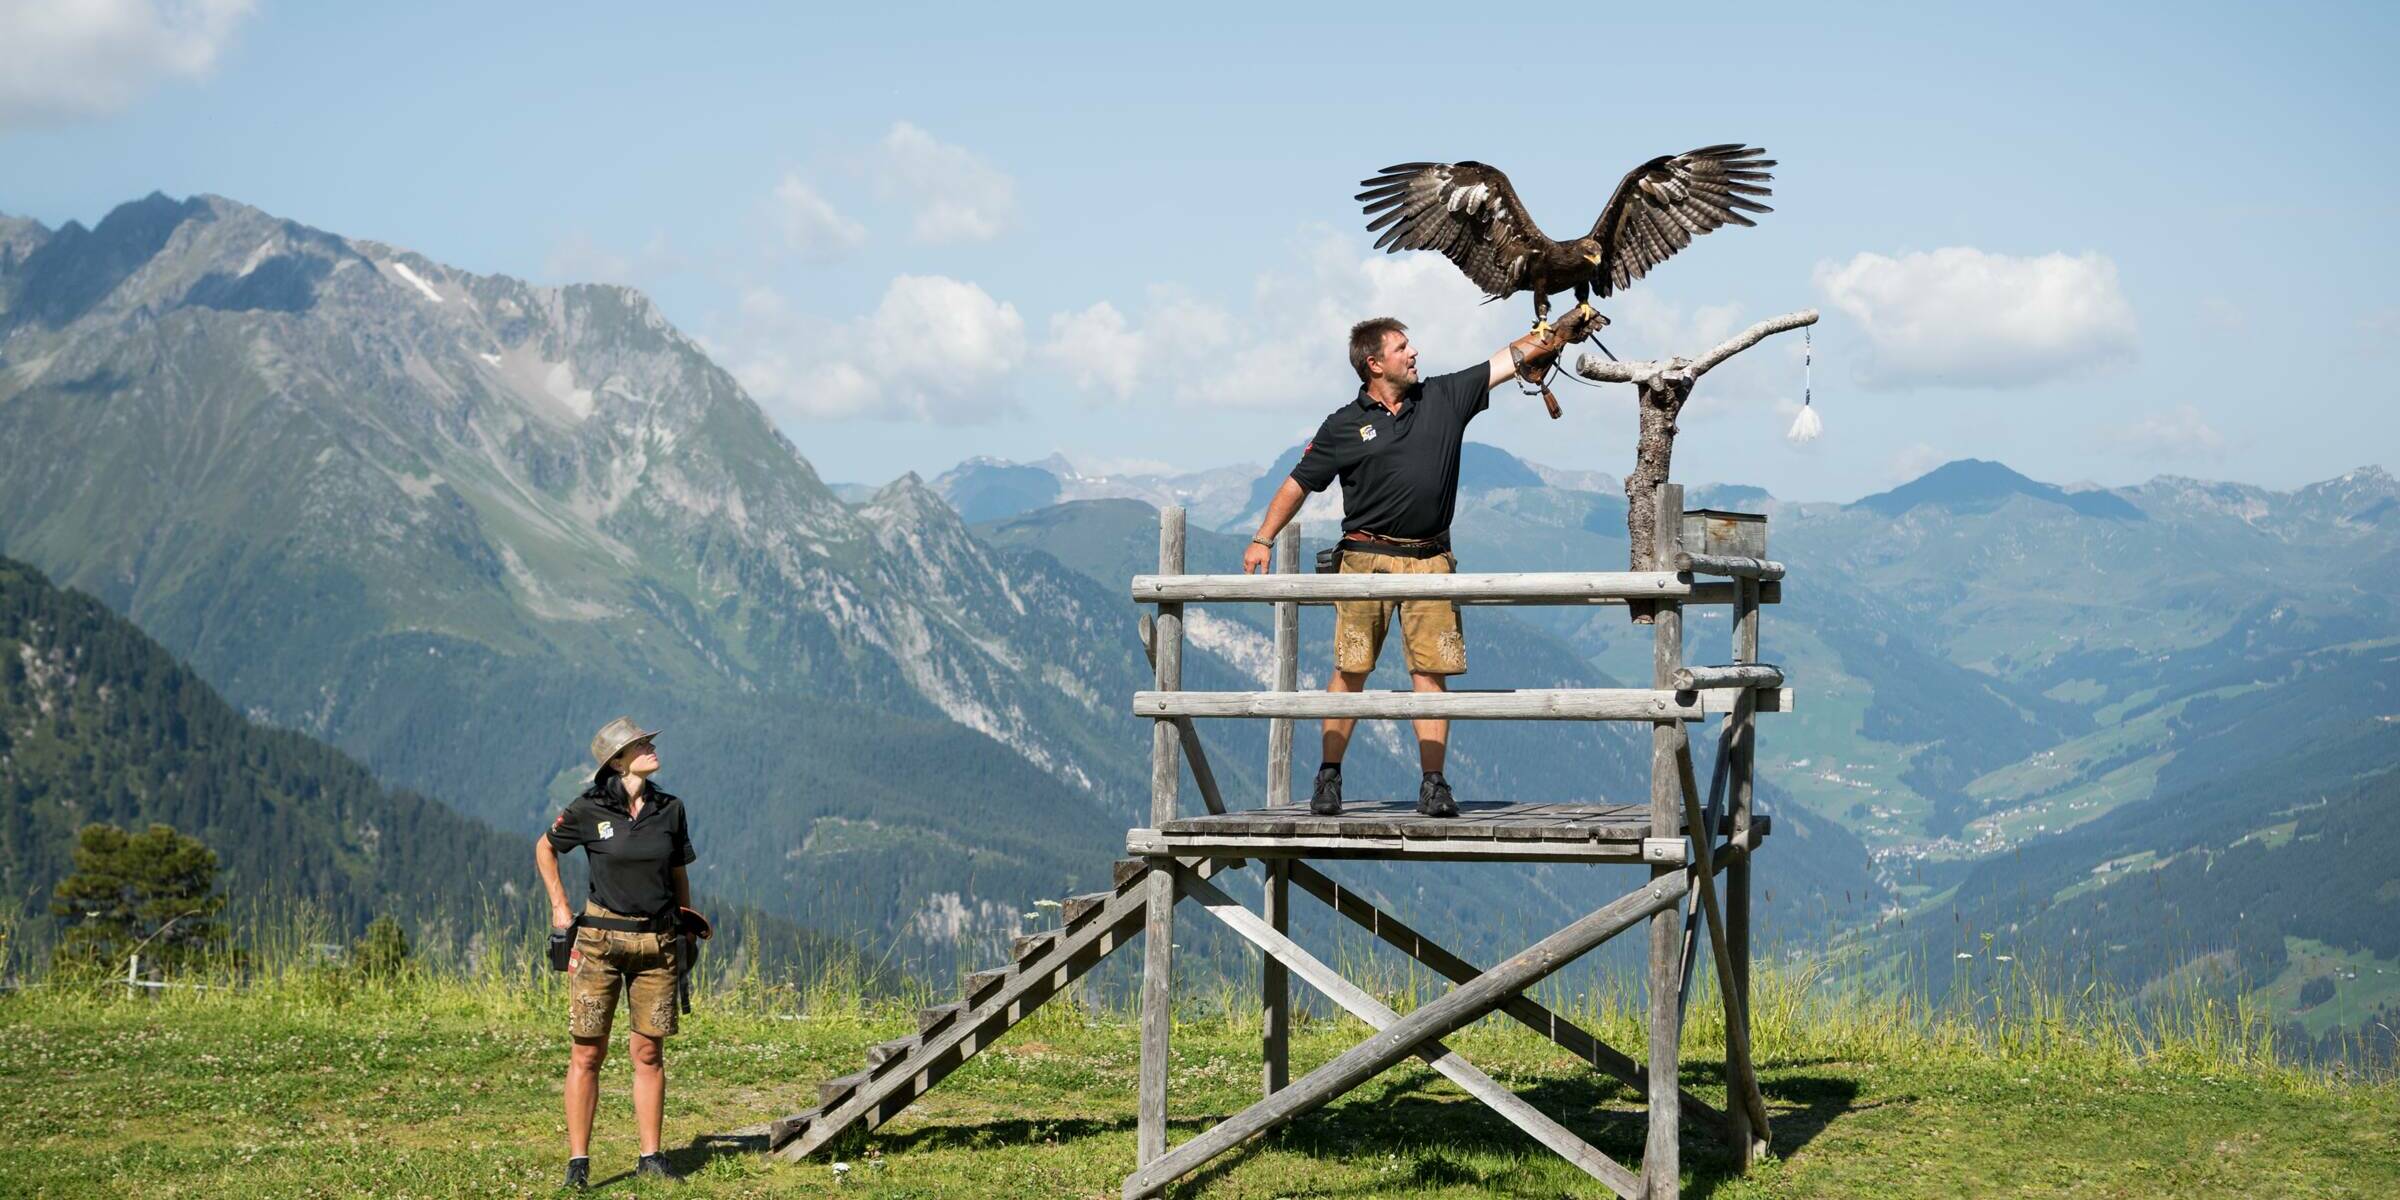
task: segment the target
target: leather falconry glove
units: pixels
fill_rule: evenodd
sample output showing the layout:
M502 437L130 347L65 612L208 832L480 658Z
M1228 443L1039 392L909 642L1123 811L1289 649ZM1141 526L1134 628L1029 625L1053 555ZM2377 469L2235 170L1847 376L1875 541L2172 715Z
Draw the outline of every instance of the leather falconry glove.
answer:
M1559 354L1568 346L1586 339L1608 324L1607 318L1587 305L1579 305L1555 325L1538 328L1511 343L1508 349L1521 387L1528 394L1539 393L1550 415L1554 420L1562 416L1561 408L1545 381Z

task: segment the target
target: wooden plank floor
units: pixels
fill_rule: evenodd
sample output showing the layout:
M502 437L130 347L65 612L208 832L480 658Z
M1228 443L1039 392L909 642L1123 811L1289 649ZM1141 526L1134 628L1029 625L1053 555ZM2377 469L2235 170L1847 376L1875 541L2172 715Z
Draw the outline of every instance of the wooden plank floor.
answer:
M1416 813L1413 801L1350 802L1337 817L1316 816L1301 805L1186 817L1156 829L1139 828L1128 831L1128 854L1242 858L1415 859L1438 861L1576 861L1597 863L1680 861L1682 828L1679 820L1668 859L1643 858L1649 818L1647 806L1603 804L1462 802L1458 818L1433 818ZM1768 824L1762 815L1755 830L1763 838ZM1718 832L1730 833L1729 819Z
M1349 802L1338 816L1316 816L1303 805L1194 816L1165 824L1159 831L1172 839L1185 834L1210 838L1419 838L1545 841L1638 841L1650 833L1647 805L1479 802L1461 802L1458 817L1442 818L1419 815L1413 801Z

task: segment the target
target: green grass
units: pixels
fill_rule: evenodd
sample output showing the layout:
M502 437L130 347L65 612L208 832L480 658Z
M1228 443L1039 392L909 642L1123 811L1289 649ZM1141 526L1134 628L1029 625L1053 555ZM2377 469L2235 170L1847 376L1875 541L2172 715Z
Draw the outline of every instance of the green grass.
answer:
M492 955L472 972L385 986L310 968L275 970L234 989L127 999L111 990L39 984L0 999L0 1129L12 1150L0 1196L498 1196L548 1194L563 1155L558 1093L566 1046L557 981ZM2192 1008L2144 1033L2110 1013L2038 996L2005 1021L1925 1012L1906 1001L1827 991L1809 976L1760 971L1756 1030L1778 1154L1742 1177L1704 1134L1686 1131L1684 1194L1732 1198L1895 1196L2384 1196L2400 1192L2400 1089L2277 1067L2258 1027L2239 1014ZM865 1046L911 1029L909 1003L864 1004L838 979L797 994L746 979L708 996L670 1050L669 1150L697 1179L681 1195L1114 1196L1133 1159L1137 1034L1124 1013L1047 1008L884 1129L797 1165L706 1145L700 1137L812 1105L815 1081L854 1069ZM1414 1062L1209 1168L1172 1194L1211 1197L1594 1196L1605 1192ZM1510 1022L1488 1019L1448 1044L1624 1162L1638 1159L1644 1126L1636 1098ZM1178 1141L1256 1098L1259 1067L1255 1016L1192 1012L1175 1029L1171 1107ZM657 1194L620 1177L635 1155L622 1054L607 1066L594 1172L606 1195ZM1630 995L1606 991L1567 999L1580 1021L1613 1044L1639 1051L1641 1014ZM1721 1016L1703 1003L1688 1022L1684 1082L1721 1100ZM1366 1034L1346 1021L1304 1021L1294 1037L1295 1075L1323 1062Z

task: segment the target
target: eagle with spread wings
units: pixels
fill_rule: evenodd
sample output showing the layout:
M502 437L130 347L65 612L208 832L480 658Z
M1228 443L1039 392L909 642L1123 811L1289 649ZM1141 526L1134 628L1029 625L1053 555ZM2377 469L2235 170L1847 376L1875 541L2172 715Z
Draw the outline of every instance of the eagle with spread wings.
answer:
M1652 159L1624 176L1587 236L1568 242L1553 241L1536 226L1502 171L1481 162L1399 164L1360 184L1370 232L1383 231L1375 246L1386 251L1433 250L1444 254L1494 300L1531 290L1537 330L1546 330L1550 295L1570 288L1585 308L1594 289L1604 298L1625 288L1699 236L1727 224L1755 225L1744 213L1773 211L1755 198L1771 195L1764 149L1737 144L1714 145Z

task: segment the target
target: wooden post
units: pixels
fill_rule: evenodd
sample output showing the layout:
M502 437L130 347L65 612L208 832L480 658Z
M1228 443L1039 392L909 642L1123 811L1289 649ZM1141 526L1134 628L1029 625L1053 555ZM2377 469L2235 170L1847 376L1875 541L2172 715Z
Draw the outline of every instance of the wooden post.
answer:
M1732 963L1731 993L1738 998L1745 1043L1750 1030L1751 854L1741 854L1727 866L1725 874L1725 932ZM1728 805L1734 846L1748 846L1752 820L1754 710L1745 704L1729 715ZM1759 581L1737 577L1732 629L1731 660L1738 664L1756 662L1759 651ZM1757 1148L1746 1107L1729 1095L1727 1137L1738 1164L1745 1169L1755 1161ZM1731 1048L1735 1041L1728 1031L1728 1081L1732 1080ZM1728 1006L1727 1021L1737 1020L1732 1006ZM1749 1069L1755 1073L1758 1064L1753 1053Z
M1290 980L1287 966L1273 955L1264 955L1262 965L1262 1090L1270 1097L1289 1083ZM1298 604L1284 601L1273 606L1274 656L1274 690L1296 691L1298 679ZM1269 722L1268 806L1285 806L1291 803L1294 720L1280 717ZM1288 934L1291 863L1284 858L1265 861L1264 916L1268 928L1277 936ZM1275 538L1274 569L1277 574L1297 573L1300 553L1300 534L1297 522L1288 525Z
M1137 1163L1146 1164L1165 1154L1172 997L1173 911L1176 901L1174 872L1162 860L1155 860L1147 878L1144 975L1142 993L1138 1095ZM1177 814L1179 732L1171 720L1154 721L1152 755L1153 827L1173 821ZM1180 602L1159 603L1154 629L1157 686L1180 689L1183 614ZM1161 512L1159 566L1162 575L1181 575L1185 568L1185 510L1171 505Z
M1281 602L1273 604L1274 691L1296 691L1298 679L1298 603ZM1268 806L1290 805L1294 726L1292 718L1270 719L1267 802ZM1300 534L1297 522L1288 525L1275 539L1273 567L1276 574L1296 574L1299 568Z
M1651 914L1647 989L1649 1007L1647 1076L1648 1130L1641 1171L1651 1200L1675 1200L1679 1192L1679 1017L1677 1001L1681 970L1681 908L1670 904ZM1651 790L1651 837L1672 839L1681 833L1683 806L1676 758L1677 730L1672 721L1654 724ZM1668 688L1683 665L1681 607L1674 601L1654 601L1654 688ZM1670 561L1681 549L1682 488L1677 484L1659 483L1653 498L1651 562ZM1685 865L1652 867L1653 888L1661 878L1689 870ZM1692 836L1707 837L1710 831L1694 830Z

